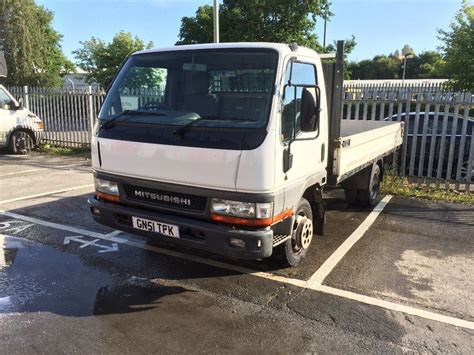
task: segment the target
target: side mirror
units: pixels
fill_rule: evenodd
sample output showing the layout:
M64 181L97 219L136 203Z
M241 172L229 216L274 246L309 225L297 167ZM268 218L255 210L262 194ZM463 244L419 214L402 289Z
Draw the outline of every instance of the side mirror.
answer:
M303 88L301 102L301 112L300 116L301 122L301 130L304 132L312 132L316 130L319 124L320 110L320 89L317 87L306 87L308 88Z
M11 100L8 104L8 106L10 109L11 110L18 110L22 108L21 102L18 102L18 104L15 100Z

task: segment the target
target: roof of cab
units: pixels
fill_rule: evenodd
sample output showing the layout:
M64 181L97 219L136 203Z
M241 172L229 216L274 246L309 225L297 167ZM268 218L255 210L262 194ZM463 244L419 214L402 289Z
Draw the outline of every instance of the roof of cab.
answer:
M196 50L210 49L214 49L257 48L273 49L279 52L280 54L297 53L309 56L313 56L318 55L314 50L304 47L298 46L296 50L292 51L289 44L276 43L262 42L237 42L233 43L229 42L230 43L216 43L202 44L182 45L164 48L156 48L140 51L133 54L135 55L137 54L154 53L169 51Z

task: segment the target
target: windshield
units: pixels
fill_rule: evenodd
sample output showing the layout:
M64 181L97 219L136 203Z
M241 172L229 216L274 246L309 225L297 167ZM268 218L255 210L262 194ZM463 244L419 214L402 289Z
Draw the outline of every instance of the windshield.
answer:
M152 53L132 56L127 62L115 81L105 101L99 116L103 121L115 118L119 121L152 124L181 126L192 123L192 127L255 128L265 126L268 119L277 62L277 52L270 50L256 49L220 50L201 50Z

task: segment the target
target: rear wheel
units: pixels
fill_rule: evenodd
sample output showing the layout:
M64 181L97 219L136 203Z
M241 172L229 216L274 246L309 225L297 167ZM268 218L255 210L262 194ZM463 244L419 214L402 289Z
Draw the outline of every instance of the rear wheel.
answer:
M381 170L379 165L375 164L372 168L368 185L367 189L355 189L345 188L345 194L346 200L349 204L359 206L365 207L374 205L377 201L380 194Z
M305 257L312 240L313 234L313 218L311 206L305 198L302 198L299 203L295 211L295 221L293 226L293 230L291 238L281 245L275 248L274 255L284 267L289 267L298 266Z
M21 130L17 130L12 133L10 137L9 145L9 149L10 153L15 154L26 154L30 153L34 145L34 141L32 137L28 132Z

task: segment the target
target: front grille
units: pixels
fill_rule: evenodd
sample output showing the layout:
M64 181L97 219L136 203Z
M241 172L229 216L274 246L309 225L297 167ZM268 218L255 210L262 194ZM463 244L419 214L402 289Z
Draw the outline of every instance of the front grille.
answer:
M205 210L207 203L207 197L188 194L155 189L131 185L124 185L123 188L128 199L146 203L152 205L174 209L202 212Z

